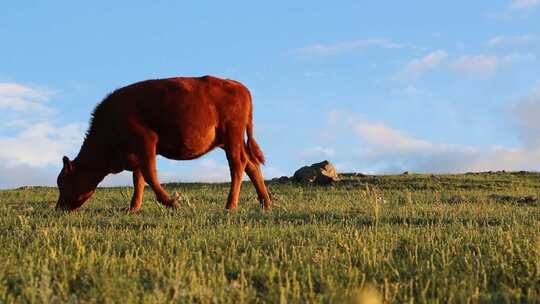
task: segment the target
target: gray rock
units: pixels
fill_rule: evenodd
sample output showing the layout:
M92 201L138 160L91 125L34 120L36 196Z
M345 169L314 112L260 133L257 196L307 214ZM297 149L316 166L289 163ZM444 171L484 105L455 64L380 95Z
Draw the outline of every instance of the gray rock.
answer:
M297 170L292 178L293 181L299 183L313 183L317 184L326 185L331 184L339 179L337 172L334 166L327 160L319 163L312 164L311 166L305 166Z
M281 183L286 183L290 181L290 178L286 176L282 176L276 180Z

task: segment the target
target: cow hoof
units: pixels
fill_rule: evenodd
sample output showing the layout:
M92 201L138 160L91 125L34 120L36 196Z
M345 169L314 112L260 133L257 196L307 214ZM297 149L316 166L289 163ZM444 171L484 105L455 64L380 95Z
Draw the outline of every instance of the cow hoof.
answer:
M182 198L179 193L176 192L175 191L173 195L167 204L164 205L168 208L174 209L178 209L180 207L180 203L182 200Z
M170 202L170 203L164 205L167 209L176 210L180 208L178 207L180 207L178 203L174 203Z
M123 208L122 211L127 214L134 214L139 212L140 208L134 208L131 207L127 208Z
M272 203L273 202L269 201L260 200L259 202L262 209L265 210L265 211L270 209L272 205Z
M228 204L225 205L225 209L229 211L231 211L235 210L237 206L235 205L226 203Z

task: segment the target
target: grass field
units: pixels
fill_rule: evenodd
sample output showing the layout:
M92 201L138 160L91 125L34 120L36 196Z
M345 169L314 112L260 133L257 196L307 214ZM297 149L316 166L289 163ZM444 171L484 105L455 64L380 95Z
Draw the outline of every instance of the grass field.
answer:
M0 191L0 302L58 303L69 302L162 303L342 303L366 285L376 288L386 303L540 302L540 202L540 174L488 173L460 175L345 176L342 182L330 187L269 183L275 205L270 212L260 211L252 185L244 182L239 208L231 213L223 209L228 189L228 184L181 184L167 185L168 190L181 192L188 202L176 210L165 210L155 202L152 192L147 188L141 212L135 215L121 213L121 209L129 205L131 188L102 188L75 214L58 213L53 209L57 196L56 188L31 188Z

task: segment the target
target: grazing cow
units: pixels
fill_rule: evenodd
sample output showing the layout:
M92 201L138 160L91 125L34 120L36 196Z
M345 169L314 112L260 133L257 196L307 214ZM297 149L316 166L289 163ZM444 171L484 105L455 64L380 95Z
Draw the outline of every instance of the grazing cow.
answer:
M237 205L244 170L255 186L259 200L265 210L271 207L271 201L259 166L264 163L264 156L253 136L252 103L249 90L239 82L208 76L198 78L183 77L143 81L118 89L107 97L95 108L86 137L78 155L73 161L64 156L62 169L57 180L59 191L58 208L74 211L78 208L94 193L97 186L108 174L128 170L133 172L134 191L129 210L134 212L140 210L145 182L149 184L161 204L170 207L176 206L177 198L169 196L158 181L156 169L156 158L158 154L170 159L181 160L195 159L218 147L224 149L228 160L231 178L231 186L226 205L226 209L234 209ZM247 133L247 142L243 137Z

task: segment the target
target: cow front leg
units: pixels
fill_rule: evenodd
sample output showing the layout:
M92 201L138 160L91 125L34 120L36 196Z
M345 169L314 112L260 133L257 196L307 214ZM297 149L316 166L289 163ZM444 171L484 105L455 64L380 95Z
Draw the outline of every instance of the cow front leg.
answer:
M151 136L147 135L144 139L145 139L144 143L140 152L140 157L141 163L140 168L142 175L144 179L150 186L154 192L158 201L162 204L167 207L177 207L177 198L171 198L161 185L157 177L156 160L156 154L157 136Z
M140 170L136 170L134 171L133 172L133 180L134 190L130 205L128 212L132 212L132 213L136 212L141 208L142 202L145 183L145 182L144 178Z

